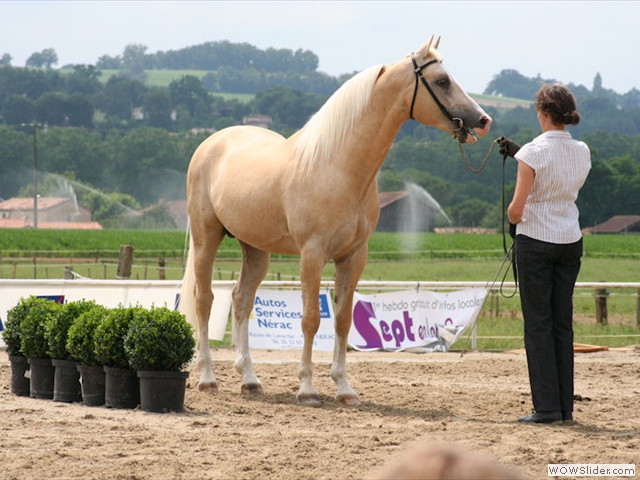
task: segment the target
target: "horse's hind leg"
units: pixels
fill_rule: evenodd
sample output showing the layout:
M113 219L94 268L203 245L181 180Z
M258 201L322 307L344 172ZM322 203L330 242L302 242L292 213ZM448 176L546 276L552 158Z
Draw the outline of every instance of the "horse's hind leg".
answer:
M337 392L336 397L337 401L345 405L357 406L361 404L357 394L350 385L347 377L346 354L348 335L352 321L353 294L361 274L366 264L367 254L367 245L352 254L349 258L336 262L336 278L335 283L336 305L335 337L334 352L331 370L331 376L337 386Z
M234 319L234 336L236 344L236 353L235 368L242 376L241 392L245 394L263 394L263 389L260 381L254 372L250 354L248 330L249 326L249 317L253 308L256 291L268 271L270 254L240 242L243 253L243 260L241 272L233 293Z
M213 268L216 253L225 233L222 229L208 230L196 227L192 229L195 280L196 312L198 320L198 353L197 362L201 372L198 388L201 391L218 392L218 384L212 369L212 359L209 344L208 325L214 296L211 287Z

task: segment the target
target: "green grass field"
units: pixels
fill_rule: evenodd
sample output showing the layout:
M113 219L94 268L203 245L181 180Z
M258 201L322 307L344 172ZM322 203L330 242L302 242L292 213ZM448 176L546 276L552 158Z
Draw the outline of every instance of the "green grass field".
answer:
M159 251L172 258L180 258L185 246L185 232L176 230L64 230L0 229L0 251L4 257L55 257L59 256L85 258L118 252L121 245L134 245L137 257L156 257ZM370 260L403 260L449 258L488 258L501 259L503 255L502 248L502 236L498 234L479 235L467 234L405 233L374 233L369 242ZM640 259L640 235L589 235L584 237L585 257L592 258ZM235 239L225 238L221 246L220 258L240 258L240 247ZM279 255L272 258L284 258Z
M147 76L146 85L157 87L168 87L172 81L178 80L187 75L194 76L201 80L207 74L212 72L205 70L145 70ZM242 103L247 103L253 99L256 95L252 94L220 93L211 93L217 96L221 96L227 101L235 99ZM104 84L114 75L118 74L119 70L101 70L102 74L99 80Z

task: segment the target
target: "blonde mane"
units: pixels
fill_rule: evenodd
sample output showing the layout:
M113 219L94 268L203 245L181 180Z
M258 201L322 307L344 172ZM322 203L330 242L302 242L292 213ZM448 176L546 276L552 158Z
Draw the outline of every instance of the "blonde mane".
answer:
M302 129L294 147L294 153L297 159L297 164L300 172L308 172L314 164L325 164L332 155L335 149L339 148L355 125L363 110L369 102L375 81L384 65L377 65L364 70L344 83L308 121Z

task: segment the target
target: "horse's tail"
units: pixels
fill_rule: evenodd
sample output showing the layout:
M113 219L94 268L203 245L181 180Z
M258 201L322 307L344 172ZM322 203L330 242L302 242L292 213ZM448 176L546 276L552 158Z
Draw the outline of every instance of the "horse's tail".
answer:
M179 311L184 314L188 322L193 326L196 339L199 337L199 333L198 320L196 310L196 299L195 266L193 242L192 238L190 238L186 266L182 283L179 307Z

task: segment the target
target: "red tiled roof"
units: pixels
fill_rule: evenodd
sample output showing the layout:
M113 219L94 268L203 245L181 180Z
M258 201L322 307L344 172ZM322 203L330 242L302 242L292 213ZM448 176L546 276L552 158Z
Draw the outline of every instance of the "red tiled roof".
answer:
M0 203L0 210L9 211L16 211L33 210L34 201L33 197L15 197ZM39 211L48 209L71 200L69 197L40 197L37 202Z
M97 222L62 222L40 221L38 223L38 229L102 229L102 226ZM33 223L24 219L0 219L0 228L33 228Z
M382 192L379 194L380 200L380 208L383 208L390 204L391 204L407 196L409 192L403 191L399 191L397 192Z

